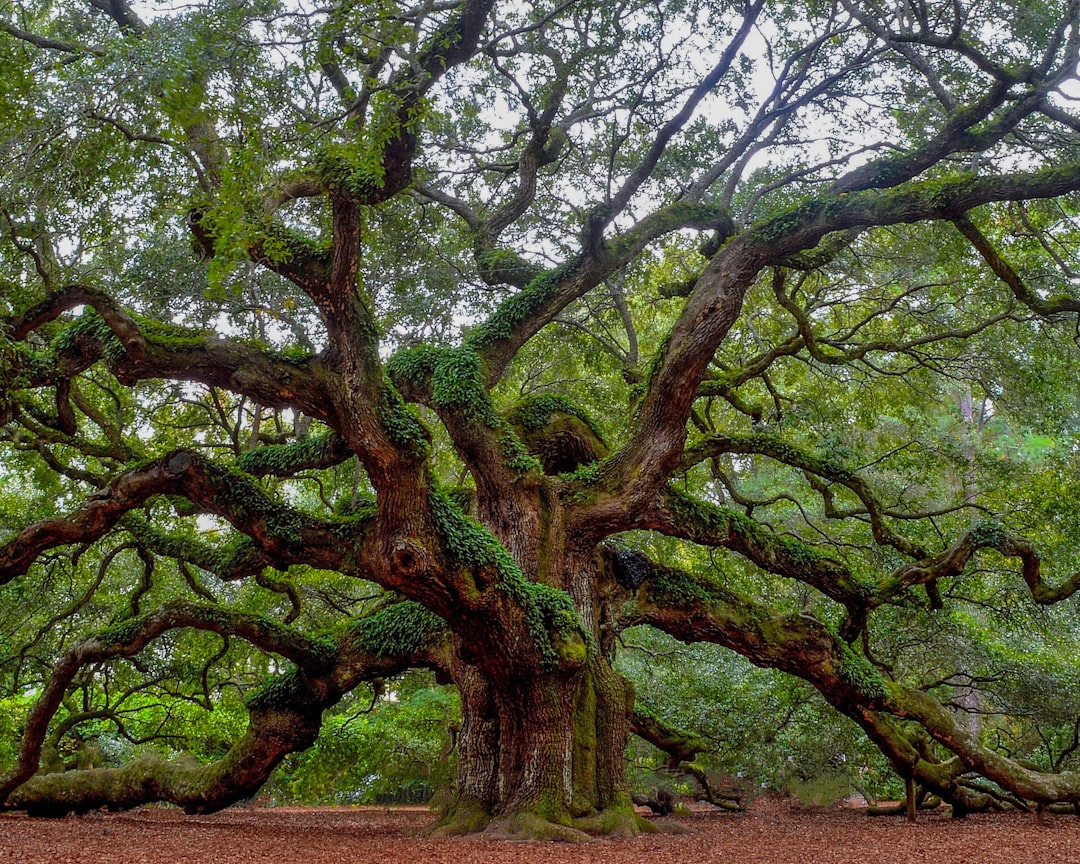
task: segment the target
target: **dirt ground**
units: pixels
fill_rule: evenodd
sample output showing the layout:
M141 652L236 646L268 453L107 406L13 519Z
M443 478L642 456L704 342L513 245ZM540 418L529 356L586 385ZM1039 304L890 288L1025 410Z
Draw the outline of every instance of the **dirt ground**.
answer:
M208 817L189 817L171 809L149 808L122 814L94 813L54 820L31 819L20 814L0 814L0 861L4 864L139 864L165 862L212 864L334 864L345 862L389 864L586 864L696 864L701 861L746 864L915 864L922 861L943 864L1080 864L1080 817L1048 815L1044 821L1020 814L974 816L955 822L940 814L922 814L915 825L890 817L869 817L855 809L794 809L785 798L762 798L746 814L695 813L677 820L689 833L648 835L628 840L600 840L582 845L515 843L479 838L433 840L417 835L434 817L423 809L321 808L314 809L268 808L231 809Z

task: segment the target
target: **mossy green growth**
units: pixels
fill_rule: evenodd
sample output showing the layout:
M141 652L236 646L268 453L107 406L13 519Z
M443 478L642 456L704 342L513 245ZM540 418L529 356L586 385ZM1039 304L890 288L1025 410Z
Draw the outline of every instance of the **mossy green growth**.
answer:
M0 331L0 404L6 401L10 392L28 386L35 385L39 382L53 380L57 374L56 358L51 351L37 351L22 342L13 342L6 339Z
M211 334L207 331L188 327L169 322L163 322L159 320L136 314L131 314L132 318L138 326L145 340L151 345L167 349L195 348L204 346L208 338Z
M507 420L527 432L542 431L549 423L554 414L561 413L580 419L602 442L603 438L594 421L585 411L565 397L555 394L541 394L521 400L507 415Z
M286 671L268 680L249 696L247 702L249 708L254 709L292 708L304 694L299 669L294 666Z
M505 300L493 314L470 334L468 343L476 347L482 347L498 341L511 338L521 325L526 320L554 296L561 282L567 279L578 269L580 262L575 258L560 267L542 272L530 281L522 290Z
M839 666L837 670L841 678L851 685L864 697L870 699L887 699L888 691L887 683L878 670L864 657L853 650L842 640L838 640Z
M491 822L491 816L477 799L467 796L455 796L442 813L437 823L425 831L428 836L437 837L451 837L479 833Z
M533 279L543 271L542 267L523 258L512 250L495 248L478 253L477 262L481 274L484 278L517 284L521 281Z
M236 534L212 550L208 555L190 559L199 566L225 580L233 579L240 575L260 570L265 564L261 551L253 540L245 535Z
M278 222L263 218L257 221L256 239L263 255L274 264L287 264L294 261L300 261L313 259L324 260L329 257L332 247L332 239L322 236L313 237Z
M261 522L265 527L266 532L282 543L292 546L302 546L304 530L311 518L301 512L276 501L259 488L250 475L232 466L217 466L211 476L211 482L221 501L225 504L234 519L241 521Z
M988 547L997 549L1004 545L1009 536L1006 527L999 522L991 519L986 519L978 522L971 531L972 541L979 547Z
M479 254L479 262L482 268L502 269L514 266L521 260L519 255L512 250L495 248Z
M431 454L431 436L426 428L407 406L388 378L380 393L377 409L378 418L391 442L406 449L419 459L425 458Z
M425 110L425 103L421 100L406 110L400 95L389 90L376 90L371 100L368 118L359 137L347 143L335 143L327 146L316 156L314 168L327 189L343 189L362 199L384 188L386 166L384 160L386 147L422 116Z
M532 472L542 473L542 467L540 461L529 452L514 430L505 425L500 434L499 442L500 452L506 466L514 473L515 477L520 478Z
M580 466L571 472L560 474L559 477L565 481L575 483L583 487L589 488L594 487L599 483L601 477L604 460L598 460ZM586 495L583 491L578 497L583 499Z
M499 577L512 581L516 579L525 582L524 577L510 555L490 531L461 512L446 493L438 490L431 494L431 506L442 541L457 566L483 568L493 570Z
M124 619L96 633L96 639L105 646L115 648L130 645L144 632L149 623L147 615Z
M104 357L110 363L118 362L126 358L126 349L99 313L89 306L77 319L62 330L54 339L50 347L54 357L74 348L75 342L82 338L93 339L101 344Z
M319 466L327 457L337 438L332 432L324 435L311 436L289 444L263 446L244 452L236 461L236 466L241 470L257 476L269 474L280 476L289 476L306 467Z
M649 592L656 602L661 605L678 608L699 608L703 603L707 604L713 599L711 587L703 580L685 571L654 564L647 581Z
M800 571L810 571L832 561L798 538L779 535L739 511L702 501L680 491L672 489L668 493L668 505L676 519L688 527L692 526L705 533L713 534L727 546L743 551L760 566L786 574L801 575Z
M817 219L826 211L828 200L819 198L809 198L788 211L768 220L757 228L756 232L762 240L768 243L775 243Z
M481 360L474 348L469 345L454 348L422 345L397 352L387 363L387 373L391 378L429 392L433 407L460 410L468 416L479 419L491 428L498 428L499 422L483 385Z
M415 601L403 601L381 609L352 623L349 628L349 635L359 649L381 657L413 654L439 643L449 634L445 620Z
M432 400L436 406L461 409L467 414L481 420L491 428L496 428L499 423L482 383L480 355L470 346L440 350L431 375Z
M569 594L554 587L528 581L511 556L490 531L461 512L444 493L435 490L431 497L431 506L441 538L455 565L464 568L486 570L493 574L495 585L522 607L529 631L536 643L545 668L554 669L564 665L579 665L591 648L591 636L585 631ZM582 655L578 643L585 647Z

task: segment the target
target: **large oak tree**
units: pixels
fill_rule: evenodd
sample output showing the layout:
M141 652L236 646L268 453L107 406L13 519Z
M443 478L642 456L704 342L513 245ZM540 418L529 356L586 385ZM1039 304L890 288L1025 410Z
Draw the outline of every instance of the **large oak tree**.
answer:
M1062 604L1080 577L1043 577L1044 541L1065 561L1072 546L1016 502L1068 497L1072 449L1060 448L1057 486L987 426L1062 436L1075 429L1076 195L1080 188L1080 115L1076 112L1080 6L1075 0L549 2L528 4L487 1L129 4L124 0L23 0L0 19L2 135L0 318L4 505L0 560L10 692L34 694L13 768L0 780L2 806L51 813L162 800L207 812L253 794L286 755L315 741L323 713L363 682L424 666L457 685L462 701L457 777L440 829L572 838L581 830L636 831L622 759L630 728L679 754L687 740L634 710L633 688L611 665L623 629L648 624L684 641L710 641L808 681L876 743L898 773L964 810L999 801L1080 802L1080 773L1035 770L1003 755L945 704L949 691L881 659L883 638L978 597L971 579L1026 585L1026 604ZM188 671L212 706L208 674L247 644L244 686L248 726L216 762L160 761L39 773L43 751L87 722L132 723L128 706L199 633L204 660ZM137 683L108 688L119 663Z

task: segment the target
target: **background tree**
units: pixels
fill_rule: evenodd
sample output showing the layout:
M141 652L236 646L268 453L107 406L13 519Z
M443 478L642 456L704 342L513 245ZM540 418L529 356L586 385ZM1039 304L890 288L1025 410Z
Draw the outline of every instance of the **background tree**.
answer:
M999 685L1001 670L1048 662L1056 675L1076 638L1063 606L1080 576L1043 580L1075 556L1075 390L1078 5L1074 2L778 2L338 3L316 9L273 2L134 9L123 0L10 4L3 20L3 342L3 673L11 700L34 700L0 792L4 806L52 813L163 800L205 812L251 795L285 756L315 742L325 712L362 684L420 666L461 694L456 777L439 829L553 837L636 830L622 759L630 728L670 747L676 730L634 714L631 682L611 665L624 629L642 624L686 642L712 642L807 682L864 731L898 773L963 809L1080 800L1073 705L1042 723L1044 764L1016 761L1033 749L956 713L1024 695ZM130 743L168 739L189 750L193 711L241 716L232 739L195 746L210 762L148 757L114 766L91 753L63 772L39 773L97 728Z

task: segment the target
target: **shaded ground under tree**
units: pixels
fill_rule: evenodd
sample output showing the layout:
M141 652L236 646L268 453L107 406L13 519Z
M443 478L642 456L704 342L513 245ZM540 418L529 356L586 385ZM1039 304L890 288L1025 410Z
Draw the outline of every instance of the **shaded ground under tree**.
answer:
M674 819L687 833L646 835L622 840L597 840L585 845L522 843L476 838L435 839L416 835L434 819L431 813L418 809L228 809L212 816L186 817L174 810L142 809L123 815L94 813L54 820L37 820L11 814L0 816L0 859L21 864L143 864L162 861L214 864L266 864L286 860L300 864L334 864L341 861L379 861L385 864L412 864L417 861L459 864L635 864L640 861L689 863L738 861L742 864L860 864L871 859L877 864L970 864L1012 864L1018 860L1045 864L1072 864L1080 859L1080 821L1072 816L1050 816L1040 822L1031 814L981 814L957 822L941 812L922 816L914 826L899 819L871 819L855 809L793 808L787 798L769 797L757 800L746 814L699 812Z

